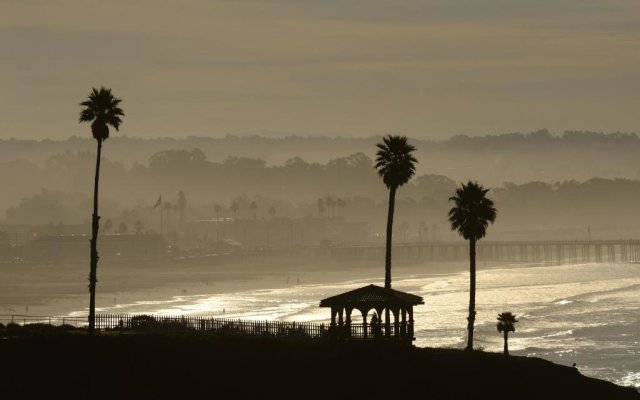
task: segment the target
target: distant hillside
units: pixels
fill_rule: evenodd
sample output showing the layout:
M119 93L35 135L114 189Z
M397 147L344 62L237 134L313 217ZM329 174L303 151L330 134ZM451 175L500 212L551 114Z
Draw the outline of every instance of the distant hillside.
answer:
M412 140L418 150L417 156L419 160L418 173L446 175L456 181L472 178L480 180L490 185L498 185L507 182L586 180L592 177L637 179L640 175L640 138L635 134L617 133L571 132L555 135L545 130L525 134L513 133L474 137L458 136L442 141ZM229 136L222 138L205 137L141 139L114 135L107 143L104 149L104 155L111 160L129 166L137 163L146 164L150 157L159 151L200 149L210 161L220 162L231 156L263 159L269 165L283 165L287 160L299 157L309 162L325 163L332 159L359 152L374 156L377 137L358 138L305 137L299 136L277 137L251 136ZM28 160L43 165L50 156L66 152L95 151L94 139L73 137L62 141L0 140L0 163L20 159Z
M201 149L187 150L168 150L157 152L147 161L128 166L103 158L101 179L101 215L117 226L122 222L132 227L138 221L159 232L158 210L153 207L161 195L168 225L175 225L178 218L207 219L215 215L243 219L270 219L274 217L325 218L343 217L351 221L367 221L374 235L383 231L386 222L387 190L375 171L372 158L361 152L329 160L325 163L308 162L298 157L287 160L283 165L269 165L260 158L230 157L221 162L210 160ZM495 226L491 228L492 237L580 239L592 232L594 238L628 238L640 235L640 221L634 219L640 199L640 180L591 178L584 181L568 180L551 182L533 181L520 184L508 182L496 185L480 180L487 187L499 210ZM90 152L66 153L49 157L43 167L27 161L0 162L0 187L6 188L0 199L0 222L4 224L55 225L85 223L90 215L95 156ZM459 182L445 175L419 173L409 183L401 187L397 197L395 227L401 230L399 240L414 240L427 236L441 239L458 237L448 229L447 214L450 204L449 199ZM181 213L177 211L177 196L182 190L187 203Z

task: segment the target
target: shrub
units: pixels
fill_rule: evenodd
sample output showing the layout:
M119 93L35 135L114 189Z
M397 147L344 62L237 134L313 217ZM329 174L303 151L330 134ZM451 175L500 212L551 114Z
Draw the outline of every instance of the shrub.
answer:
M153 316L147 315L138 315L131 318L129 328L133 330L144 331L148 331L153 329L157 325L157 321Z

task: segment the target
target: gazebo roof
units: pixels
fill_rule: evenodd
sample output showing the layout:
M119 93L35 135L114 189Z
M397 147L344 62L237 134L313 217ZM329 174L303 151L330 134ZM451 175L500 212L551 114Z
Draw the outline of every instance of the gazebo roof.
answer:
M354 307L365 304L385 305L389 304L402 305L413 305L424 304L422 297L392 289L386 289L382 287L373 284L321 300L320 307L339 307L350 306Z

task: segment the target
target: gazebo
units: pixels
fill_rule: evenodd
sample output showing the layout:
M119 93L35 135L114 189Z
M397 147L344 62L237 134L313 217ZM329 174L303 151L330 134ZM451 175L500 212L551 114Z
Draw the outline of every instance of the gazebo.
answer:
M399 291L378 286L373 284L321 300L320 307L331 308L331 330L339 332L345 337L366 339L373 338L384 338L401 340L410 342L414 340L414 330L413 307L420 304L425 304L422 297ZM358 310L362 316L362 324L352 323L352 310ZM367 316L372 309L376 312L368 321ZM389 316L393 314L393 324ZM387 317L383 321L383 312Z

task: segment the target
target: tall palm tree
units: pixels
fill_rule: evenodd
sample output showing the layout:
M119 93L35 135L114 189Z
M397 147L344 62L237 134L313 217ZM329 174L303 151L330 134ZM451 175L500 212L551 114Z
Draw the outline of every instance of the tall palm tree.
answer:
M476 242L485 236L488 224L494 222L496 217L497 212L492 200L486 197L486 193L491 189L487 189L475 182L470 181L466 184L462 184L455 192L455 195L448 200L454 202L455 206L451 208L448 214L452 230L457 230L460 235L470 243L470 293L468 323L467 327L468 331L468 337L467 350L473 351L473 334L475 318L476 262Z
M515 323L518 322L515 315L510 312L505 312L498 314L497 321L497 331L503 333L504 339L504 355L507 356L509 355L508 344L508 334L515 331Z
M378 173L389 190L388 215L387 221L386 236L385 273L385 288L391 289L391 253L393 222L396 190L401 186L408 182L415 172L415 165L418 161L413 157L412 152L416 150L414 146L408 144L406 137L389 135L383 138L383 142L376 144L378 148L375 167Z
M110 89L103 87L99 89L93 88L87 99L79 104L83 108L80 113L79 122L90 122L93 136L97 142L96 171L95 169L94 192L92 222L92 237L90 241L90 268L89 283L90 295L89 318L89 333L93 333L95 326L95 294L97 279L97 265L98 261L97 240L99 228L98 201L98 192L100 167L102 144L109 136L109 125L118 131L124 115L123 110L118 106L121 101L113 96Z

